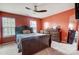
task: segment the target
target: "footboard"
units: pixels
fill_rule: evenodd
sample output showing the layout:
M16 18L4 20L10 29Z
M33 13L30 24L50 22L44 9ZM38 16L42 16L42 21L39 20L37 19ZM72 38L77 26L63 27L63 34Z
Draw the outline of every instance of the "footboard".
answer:
M41 50L46 48L49 47L49 43L50 35L43 35L41 36L30 37L23 39L22 40L22 55L31 55L37 52L41 51Z

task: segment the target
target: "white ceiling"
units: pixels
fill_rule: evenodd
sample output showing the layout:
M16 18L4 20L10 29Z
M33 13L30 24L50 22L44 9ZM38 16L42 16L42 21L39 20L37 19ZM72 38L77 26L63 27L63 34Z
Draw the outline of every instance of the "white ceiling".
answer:
M74 8L74 3L0 3L0 11L11 12L12 13L24 15L29 16L40 18L42 18L55 14L68 10ZM38 6L38 10L44 9L42 10L46 9L48 11L46 12L38 13L31 10L29 10L25 9L26 6L32 9L35 9L33 8L35 4L36 5Z

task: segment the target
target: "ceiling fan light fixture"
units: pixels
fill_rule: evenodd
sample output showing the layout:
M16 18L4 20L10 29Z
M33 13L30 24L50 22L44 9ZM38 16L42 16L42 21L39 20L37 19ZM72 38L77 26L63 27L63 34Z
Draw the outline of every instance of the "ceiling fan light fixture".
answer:
M33 11L36 12L47 12L47 10L37 10L38 5L37 7L35 4L34 9ZM27 8L25 9L32 10L32 9L28 7L24 7Z

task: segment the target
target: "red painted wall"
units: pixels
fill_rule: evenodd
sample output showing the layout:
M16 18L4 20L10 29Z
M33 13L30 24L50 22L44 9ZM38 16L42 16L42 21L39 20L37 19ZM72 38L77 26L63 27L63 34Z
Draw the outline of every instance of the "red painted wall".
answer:
M34 20L37 21L37 26L38 32L40 30L41 26L40 24L41 20L40 19L28 16L26 16L15 14L10 13L6 12L0 12L1 14L1 16L10 17L12 17L16 19L16 26L28 25L28 27L30 23L29 22L30 20Z
M37 30L39 31L41 26L40 23L40 19L32 17L20 15L11 13L5 12L0 11L0 27L2 26L1 22L1 18L4 17L11 17L15 18L16 24L16 26L28 25L28 27L30 23L29 22L30 20L34 20L37 21ZM11 37L9 38L2 38L2 41L5 42L14 40L16 38L12 39L13 37L13 35L11 39ZM2 34L1 31L2 32L0 28L0 33L2 36ZM0 41L1 43L1 38ZM9 40L8 41L8 39L9 39Z
M48 22L50 27L51 25L55 24L60 25L62 30L62 42L66 42L67 41L67 37L68 31L69 20L72 15L75 15L75 10L73 9L69 10L68 10L64 12L57 14L44 18L43 19L42 21L44 25L45 22ZM75 27L77 24L77 22L74 18L75 22ZM76 30L76 26L74 29ZM43 28L44 28L44 27L43 26Z
M27 20L27 18L29 17L20 15L9 13L5 12L1 12L1 16L4 17L12 17L16 19L16 26L27 25L28 25Z

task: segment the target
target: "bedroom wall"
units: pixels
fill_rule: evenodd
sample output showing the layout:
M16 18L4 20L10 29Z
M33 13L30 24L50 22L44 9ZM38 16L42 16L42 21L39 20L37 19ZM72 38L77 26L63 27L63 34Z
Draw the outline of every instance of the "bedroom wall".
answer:
M77 30L77 20L75 20L75 16L72 15L75 15L75 9L71 9L69 10L68 10L64 12L57 14L44 18L43 19L42 21L43 25L42 29L44 29L44 23L47 22L49 23L49 27L51 27L55 24L60 26L62 31L62 42L66 42L67 40L68 29L70 17L72 18L73 17L72 21L73 19L74 21L74 27L75 25L74 29Z
M2 43L2 39L1 41L2 37L1 36L2 36L1 33L1 28L2 30L1 23L1 15L0 17L0 45Z
M32 17L20 15L7 12L4 12L0 11L0 27L2 26L1 22L1 18L4 17L11 17L15 18L16 26L16 27L19 26L25 25L29 26L30 23L28 22L31 20L37 21L37 30L39 31L41 26L40 23L41 25L40 20L40 19ZM13 37L6 38L2 38L3 43L4 42L7 42L15 40L15 36L11 36ZM2 36L1 30L0 28L0 31L0 32ZM0 41L1 43L1 38Z
M78 27L77 25L78 29L78 46L77 44L78 48L77 48L79 51L79 20L78 22Z

